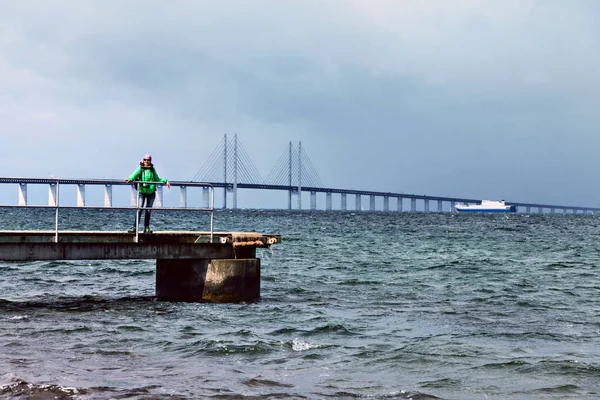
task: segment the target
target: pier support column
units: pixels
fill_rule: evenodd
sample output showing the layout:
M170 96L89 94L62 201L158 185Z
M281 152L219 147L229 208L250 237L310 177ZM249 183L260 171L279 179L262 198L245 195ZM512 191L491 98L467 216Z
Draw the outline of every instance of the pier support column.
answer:
M424 210L425 212L429 212L430 211L429 208L429 201L428 199L424 199Z
M326 210L330 211L331 209L332 211L332 194L331 192L327 192L326 195Z
M529 214L531 210L530 207L531 206L526 206L526 213ZM554 209L552 207L551 212L552 213L554 213Z
M347 194L345 193L341 193L341 209L342 211L346 211L347 209Z
M21 206L26 206L27 204L27 184L25 183L19 183L18 201L18 205Z
M260 299L260 259L256 258L244 259L157 259L156 264L156 296L158 300L200 302L227 303L254 301Z
M310 209L312 210L316 210L316 193L315 191L311 191L310 194Z
M416 212L416 200L415 198L411 198L411 212Z
M362 209L361 200L361 196L360 194L356 194L355 197L355 210L357 211L361 211Z
M438 212L442 212L443 210L442 200L438 200L437 203L437 207L438 205L437 210Z
M453 199L453 201L451 201L450 206L451 210L449 211L454 212L456 210L455 205L456 207L456 203Z
M384 196L383 203L383 211L388 212L389 210L389 196Z
M374 195L370 195L370 211L375 211L375 197Z

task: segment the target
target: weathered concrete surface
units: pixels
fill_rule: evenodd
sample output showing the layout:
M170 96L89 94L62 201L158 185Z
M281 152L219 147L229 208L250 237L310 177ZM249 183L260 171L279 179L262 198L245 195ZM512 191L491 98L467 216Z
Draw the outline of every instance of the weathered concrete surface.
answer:
M58 243L131 243L135 241L135 233L120 231L59 231L58 238ZM194 231L156 231L151 234L140 233L138 237L140 243L210 243L210 232ZM213 232L213 243L229 243L237 245L251 245L257 247L267 247L280 241L280 235L264 234L252 232ZM0 230L0 243L52 243L55 239L55 231L45 230L28 231L24 230Z
M156 273L156 297L160 300L202 302L227 303L255 301L260 298L260 259L254 258L250 259L220 259L208 260L204 259L188 260L158 259Z
M214 234L212 243L210 243L210 233L204 232L177 231L157 232L150 234L138 234L138 243L134 242L135 234L118 231L59 231L59 243L54 243L55 231L0 231L0 261L66 260L142 259L208 259L231 258L254 258L256 253L256 248L266 248L280 241L280 235L265 235L256 233L234 232L218 232Z
M234 246L230 244L208 243L185 243L163 244L141 243L6 243L0 243L0 261L24 261L47 260L96 260L119 259L164 259L235 258Z

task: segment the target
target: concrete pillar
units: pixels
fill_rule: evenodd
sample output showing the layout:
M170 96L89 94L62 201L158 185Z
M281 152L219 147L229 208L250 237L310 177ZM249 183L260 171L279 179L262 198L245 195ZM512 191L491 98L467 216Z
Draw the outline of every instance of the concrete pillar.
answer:
M316 210L316 193L315 191L311 191L310 194L310 204L311 210Z
M76 203L78 207L84 207L85 205L85 184L83 184L79 183L78 185L77 183L77 203Z
M137 190L136 190L134 185L131 185L131 189L130 204L132 207L136 207L137 206L138 196Z
M332 210L332 194L331 192L327 192L326 195L326 210Z
M355 210L357 211L361 211L362 209L361 200L361 196L360 194L356 194L355 197Z
M538 211L539 213L543 213L543 208L542 207L538 207Z
M383 211L388 212L389 210L389 196L384 196L383 201Z
M104 197L104 206L107 207L112 207L112 185L110 184L105 184Z
M185 186L180 186L180 207L185 208L187 207L187 187Z
M402 197L398 197L397 200L397 210L398 212L402 212L403 210L403 199Z
M207 187L203 187L202 192L202 207L204 208L208 208L209 206L209 188Z
M526 206L526 213L529 214L531 210L530 206ZM554 213L554 209L552 207L551 212L552 213Z
M26 206L27 204L27 184L25 183L19 183L18 200L18 205L21 206Z
M424 199L424 210L425 212L429 212L429 199Z
M375 197L374 195L370 195L370 211L375 211Z
M157 185L156 188L156 196L155 203L153 207L158 208L163 207L163 185Z
M254 258L244 259L158 259L156 263L156 297L160 300L201 302L230 303L254 301L260 299L260 259Z
M347 209L347 194L345 193L341 193L341 209L342 211L346 211Z
M455 205L456 207L456 203L453 199L450 204L451 210L449 211L454 212L456 210Z
M57 184L53 183L52 183L50 184L49 185L49 192L48 205L51 206L56 206L57 204Z
M416 212L416 200L415 198L411 198L411 212Z
M442 212L443 210L442 200L438 200L437 203L438 206L437 209L438 212Z

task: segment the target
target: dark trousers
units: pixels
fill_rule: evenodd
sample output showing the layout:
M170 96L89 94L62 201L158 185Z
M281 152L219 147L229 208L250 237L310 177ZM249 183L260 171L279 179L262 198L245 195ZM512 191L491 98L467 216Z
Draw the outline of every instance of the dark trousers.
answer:
M138 205L141 207L146 208L144 218L144 228L148 228L150 223L151 211L148 209L152 208L156 195L156 193L148 194L139 193L138 201ZM137 210L136 215L135 226L139 226L138 225L140 218L141 210Z

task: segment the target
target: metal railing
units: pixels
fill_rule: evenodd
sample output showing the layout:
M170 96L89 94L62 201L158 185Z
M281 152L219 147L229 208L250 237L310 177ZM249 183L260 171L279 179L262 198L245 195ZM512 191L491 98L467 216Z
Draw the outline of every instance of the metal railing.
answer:
M0 184L18 184L18 205L4 205L0 204L0 208L55 208L54 242L58 243L59 233L59 209L96 209L135 210L136 216L136 229L134 240L137 244L139 237L139 223L142 211L148 210L185 211L198 211L210 213L210 242L213 242L214 230L214 186L209 183L174 181L169 181L170 185L180 188L180 207L162 207L162 186L167 185L162 182L150 182L114 180L84 179L76 179L14 178L0 177ZM44 184L49 185L49 205L28 205L27 200L27 184ZM129 206L112 206L112 186L121 186L126 185L131 187L131 195L136 197L135 205ZM91 206L85 205L85 185L105 185L105 199L104 206ZM208 207L187 207L187 187L201 187L205 190L209 190ZM157 196L156 207L149 208L140 206L140 197L136 188L138 184L155 184ZM60 204L60 185L77 185L77 205L73 206Z

